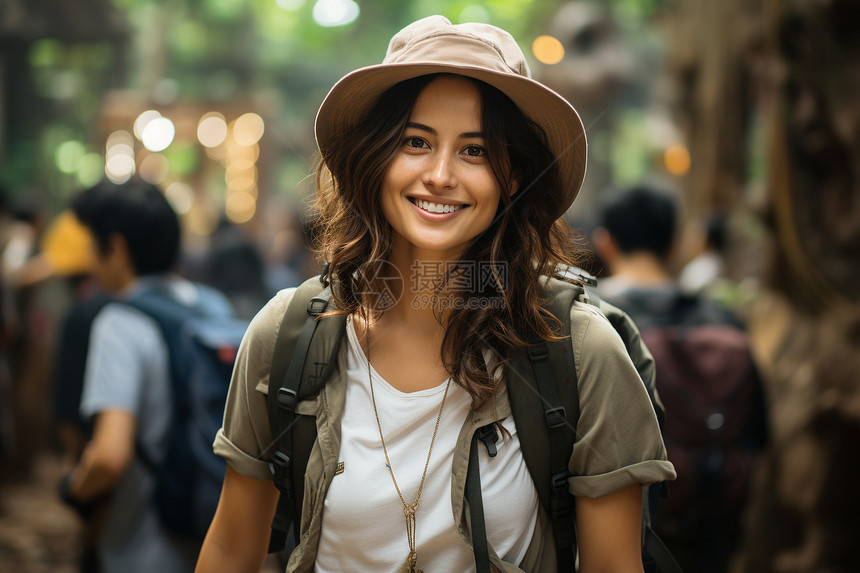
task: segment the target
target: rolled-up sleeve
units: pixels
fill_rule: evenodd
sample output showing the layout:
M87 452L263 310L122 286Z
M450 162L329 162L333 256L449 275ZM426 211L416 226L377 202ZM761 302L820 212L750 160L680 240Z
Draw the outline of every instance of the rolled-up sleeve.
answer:
M233 371L224 414L223 427L218 431L213 446L214 452L224 458L239 474L255 479L266 480L273 479L264 453L271 450L272 438L268 417L267 402L268 385L271 362L280 325L295 289L287 289L280 292L264 306L251 322L240 346Z
M668 460L656 416L645 388L618 334L604 316L591 305L575 303L571 310L571 341L577 369L580 406L580 416L577 426L577 438L570 461L569 468L574 477L569 479L570 490L574 495L594 498L606 495L634 483L647 484L675 479L675 469Z

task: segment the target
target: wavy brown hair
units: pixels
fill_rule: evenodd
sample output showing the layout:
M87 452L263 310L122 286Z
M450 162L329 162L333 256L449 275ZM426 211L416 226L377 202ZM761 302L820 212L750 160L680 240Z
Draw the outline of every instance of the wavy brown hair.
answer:
M454 381L469 392L475 410L495 395L499 383L486 368L482 350L489 347L496 353L504 375L508 358L535 336L550 340L566 334L557 332L559 322L541 307L544 297L542 277L555 276L557 267L575 264L574 241L566 225L556 217L556 197L561 195L560 175L542 129L523 114L505 94L485 83L474 79L482 97L482 125L489 164L502 192L498 212L489 227L472 241L461 259L492 269L492 279L479 281L477 288L456 291L462 303L436 315L445 327L441 358ZM399 145L414 103L423 88L439 75L430 75L404 81L387 90L360 124L338 137L326 151L317 170L316 235L323 258L329 263L325 278L331 282L334 299L341 312L366 314L371 302L362 295L361 281L367 276L374 276L390 253L391 227L383 215L379 197L384 175ZM437 283L439 291L445 288L462 269L453 268ZM488 296L502 302L501 309L479 303Z

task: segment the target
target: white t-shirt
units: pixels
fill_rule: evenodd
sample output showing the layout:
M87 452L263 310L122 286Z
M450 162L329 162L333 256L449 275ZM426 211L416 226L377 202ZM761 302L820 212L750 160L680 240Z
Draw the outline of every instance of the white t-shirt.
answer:
M133 413L137 419L137 440L153 460L161 461L165 453L170 422L170 395L168 352L159 328L153 319L133 308L117 304L107 304L92 324L81 405L82 414L88 417L107 410L123 410ZM101 570L107 573L184 573L192 569L198 548L195 544L181 542L166 532L150 500L156 484L153 474L136 455L128 469L116 485L98 543Z
M348 351L346 408L341 422L342 438L340 453L344 471L334 477L325 500L322 529L315 570L322 573L349 571L399 572L404 570L409 551L403 507L387 468L371 399L367 361L350 320L347 327ZM474 555L456 531L451 501L453 451L471 402L467 391L451 383L440 422L416 516L416 549L419 568L429 571L463 572L474 570ZM489 543L503 560L516 564L520 563L530 543L536 523L539 503L535 488L522 456L515 425L510 417L502 422L513 438L498 437L496 457L490 458L484 446L478 448L485 518ZM411 393L401 392L390 385L371 367L377 408L388 453L398 485L407 504L415 501L446 383L430 389Z

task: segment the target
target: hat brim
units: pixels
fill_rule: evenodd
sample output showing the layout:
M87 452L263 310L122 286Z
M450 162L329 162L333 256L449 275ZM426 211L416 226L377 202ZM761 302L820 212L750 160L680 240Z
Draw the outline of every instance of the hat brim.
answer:
M324 100L317 114L315 125L316 140L323 157L332 141L355 126L370 110L382 93L396 84L409 79L435 73L450 73L480 80L498 89L512 100L521 111L545 131L549 147L557 162L562 184L561 196L557 198L557 216L563 215L575 199L584 178L586 167L586 137L582 121L573 106L557 93L535 80L516 74L506 74L481 68L437 63L387 63L361 68L348 74L335 84ZM528 189L528 182L524 182L521 191Z

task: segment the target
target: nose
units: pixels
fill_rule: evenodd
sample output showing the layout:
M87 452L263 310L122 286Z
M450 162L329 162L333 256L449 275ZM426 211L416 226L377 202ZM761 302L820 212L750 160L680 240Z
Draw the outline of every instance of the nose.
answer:
M442 152L438 152L428 157L428 164L423 178L426 186L432 191L436 192L455 187L457 182L454 161L450 154Z

